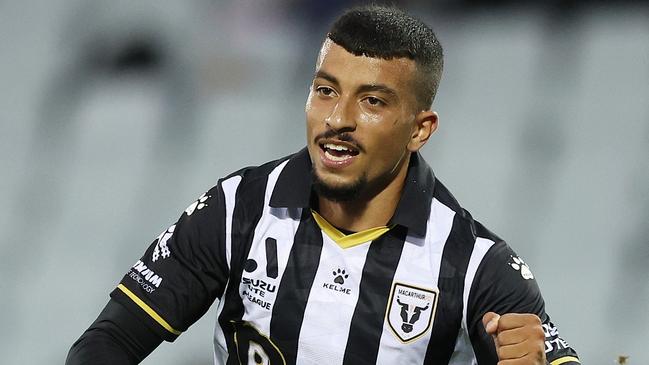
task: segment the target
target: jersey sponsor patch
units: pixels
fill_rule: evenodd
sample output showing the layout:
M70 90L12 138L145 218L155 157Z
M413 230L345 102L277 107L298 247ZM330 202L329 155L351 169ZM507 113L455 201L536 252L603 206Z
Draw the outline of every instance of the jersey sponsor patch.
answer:
M392 288L386 318L393 333L400 341L406 343L415 341L421 337L432 327L439 295L439 290L423 288L401 283L394 282Z
M555 351L559 351L564 350L570 348L569 344L559 336L559 333L557 328L553 323L549 322L547 323L543 323L542 326L545 336L545 350L546 354Z
M163 279L152 270L145 265L141 260L138 260L133 266L129 272L128 276L139 284L147 293L151 293L161 286L160 285Z

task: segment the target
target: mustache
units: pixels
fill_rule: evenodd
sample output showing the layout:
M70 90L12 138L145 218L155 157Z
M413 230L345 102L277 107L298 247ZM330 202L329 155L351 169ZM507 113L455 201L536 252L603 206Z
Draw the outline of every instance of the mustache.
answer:
M362 145L352 136L346 132L341 133L330 129L316 136L315 140L318 141L322 139L336 139L340 141L349 143L354 145L359 151L363 151Z

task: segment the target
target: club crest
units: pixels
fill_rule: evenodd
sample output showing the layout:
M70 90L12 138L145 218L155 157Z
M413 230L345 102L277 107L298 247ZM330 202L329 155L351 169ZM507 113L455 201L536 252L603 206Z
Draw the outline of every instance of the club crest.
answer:
M386 318L393 333L399 340L405 343L415 341L428 331L432 327L439 295L439 289L428 289L395 282L392 287Z

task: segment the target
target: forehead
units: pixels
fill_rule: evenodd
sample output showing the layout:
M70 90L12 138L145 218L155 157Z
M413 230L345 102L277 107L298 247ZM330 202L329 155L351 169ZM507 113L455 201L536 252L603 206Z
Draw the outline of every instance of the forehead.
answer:
M416 68L414 61L406 58L394 58L389 60L378 58L363 56L358 56L349 52L329 39L326 39L321 48L316 65L316 72L323 71L335 77L342 84L367 84L371 85L376 84L381 84L395 88L409 87Z

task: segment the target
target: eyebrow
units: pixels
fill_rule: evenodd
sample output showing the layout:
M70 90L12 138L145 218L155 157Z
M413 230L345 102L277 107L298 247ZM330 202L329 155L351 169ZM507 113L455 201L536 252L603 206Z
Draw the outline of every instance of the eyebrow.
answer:
M363 84L357 88L356 93L373 92L381 92L389 95L393 97L398 99L398 95L395 90L383 84ZM324 79L336 85L339 85L338 79L334 76L324 71L320 70L316 72L314 77Z
M398 99L398 96L395 90L385 85L381 84L365 84L367 85L362 85L358 88L357 93L374 92L381 92L390 95L390 96Z
M318 70L314 76L314 78L321 78L326 80L337 85L339 85L339 83L336 77L324 71L320 70Z

